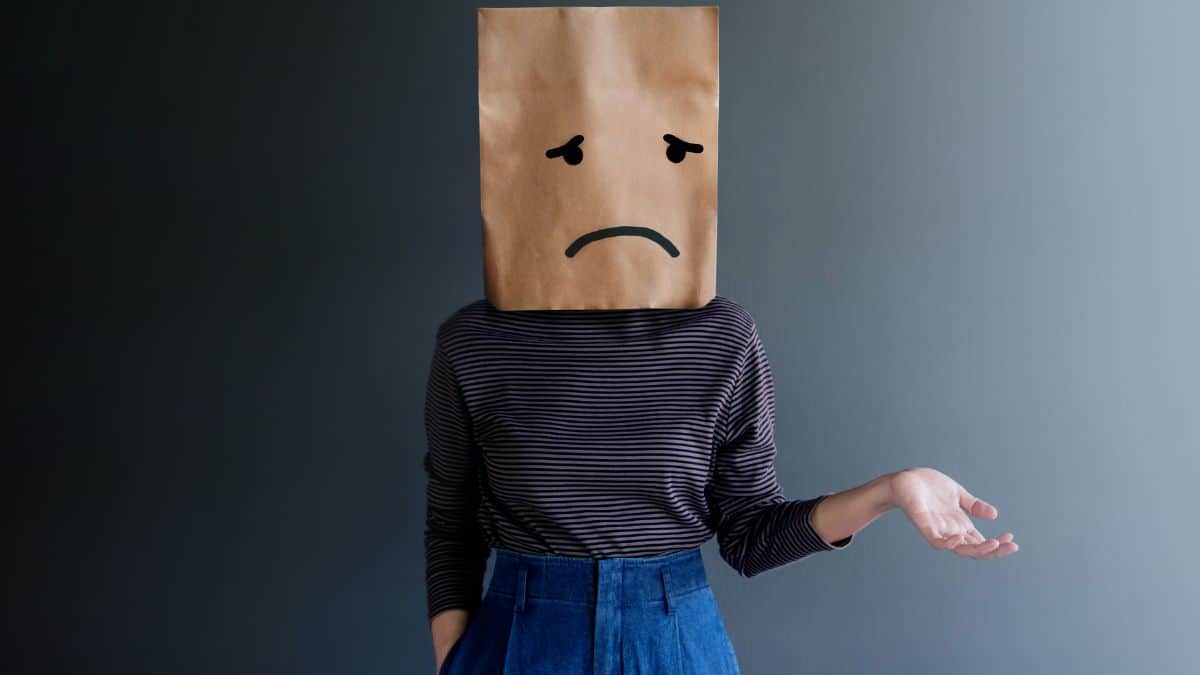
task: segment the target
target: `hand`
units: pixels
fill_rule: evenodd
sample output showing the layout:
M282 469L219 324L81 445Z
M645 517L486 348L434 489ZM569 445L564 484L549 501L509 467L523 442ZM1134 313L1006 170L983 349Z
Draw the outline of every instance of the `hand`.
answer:
M462 637L471 618L474 613L462 608L444 609L433 617L430 623L435 653L435 673L440 673L446 658L453 647Z
M979 559L990 559L1004 557L1019 550L1011 532L996 538L985 538L974 526L969 516L994 519L999 515L996 507L970 494L958 483L946 475L932 468L918 467L903 470L894 474L889 481L891 504L904 512L923 537L936 549L952 549L958 556Z

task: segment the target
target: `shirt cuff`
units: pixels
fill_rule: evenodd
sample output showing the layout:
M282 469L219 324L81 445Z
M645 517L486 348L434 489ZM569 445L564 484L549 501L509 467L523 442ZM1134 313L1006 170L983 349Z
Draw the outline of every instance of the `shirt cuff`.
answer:
M469 596L454 594L442 594L430 596L427 602L427 621L431 622L441 612L452 609L461 609L471 613L475 612L482 602Z

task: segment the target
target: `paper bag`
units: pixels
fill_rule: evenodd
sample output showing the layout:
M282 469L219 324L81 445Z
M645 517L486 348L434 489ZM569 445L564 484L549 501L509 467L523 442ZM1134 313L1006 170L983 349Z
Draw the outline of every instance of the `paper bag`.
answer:
M714 7L551 7L478 9L478 91L485 292L492 304L501 310L548 309L688 308L705 306L715 296L716 268L718 81L718 9Z

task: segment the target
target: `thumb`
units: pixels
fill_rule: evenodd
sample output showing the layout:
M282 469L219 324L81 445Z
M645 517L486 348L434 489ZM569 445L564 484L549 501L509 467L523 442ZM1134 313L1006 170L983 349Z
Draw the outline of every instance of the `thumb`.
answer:
M990 519L995 519L998 515L998 509L989 503L972 495L964 489L960 496L960 506L972 516Z

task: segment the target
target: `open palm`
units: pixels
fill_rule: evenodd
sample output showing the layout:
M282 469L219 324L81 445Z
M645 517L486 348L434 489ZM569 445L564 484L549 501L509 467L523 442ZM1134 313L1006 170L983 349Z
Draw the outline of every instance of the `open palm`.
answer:
M986 538L974 527L971 516L995 520L999 513L996 507L972 495L950 477L932 468L918 467L903 470L893 476L890 483L893 505L902 510L925 539L936 549L952 550L959 556L980 559L1000 558L1017 551L1019 547L1012 541L1013 533L1005 533L996 538Z

